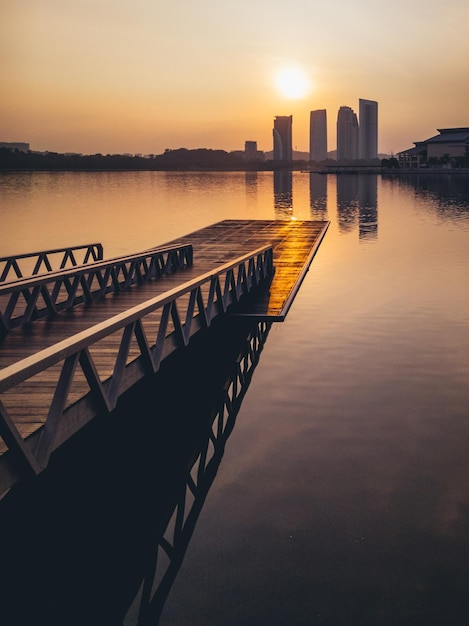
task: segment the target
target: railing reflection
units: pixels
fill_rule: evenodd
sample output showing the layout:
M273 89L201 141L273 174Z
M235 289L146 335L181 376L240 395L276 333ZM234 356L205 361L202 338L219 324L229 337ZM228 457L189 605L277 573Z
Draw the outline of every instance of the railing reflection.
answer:
M208 492L213 482L270 329L271 323L225 318L196 337L184 352L175 354L152 380L144 379L139 388L125 397L114 414L82 436L78 446L72 442L67 451L59 451L45 474L28 487L14 488L0 504L0 533L10 539L2 549L2 563L0 567L0 606L2 618L10 626L29 623L65 624L155 626L158 622L167 597L178 572ZM78 473L76 457L87 459Z
M199 446L195 449L180 489L178 500L172 512L172 517L159 540L156 552L148 563L149 567L137 600L139 607L137 625L142 626L157 625L165 602L182 562L197 521L224 454L226 443L235 425L238 412L251 380L272 323L259 322L250 331L233 366L233 370L221 389L211 411L205 435Z

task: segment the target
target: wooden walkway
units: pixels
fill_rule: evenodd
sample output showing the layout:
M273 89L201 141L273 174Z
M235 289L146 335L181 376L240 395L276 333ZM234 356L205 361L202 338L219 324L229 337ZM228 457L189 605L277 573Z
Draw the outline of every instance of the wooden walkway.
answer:
M124 292L113 294L60 313L51 320L45 319L34 321L27 325L13 328L0 339L0 414L7 415L23 440L27 440L41 429L47 420L51 400L44 401L42 396L53 394L53 388L60 373L60 364L34 376L16 387L7 389L2 380L2 373L9 372L34 359L34 355L53 353L55 348L95 328L99 328L108 321L116 319L137 307L143 308L150 302L160 299L189 283L246 254L263 246L272 246L275 275L265 286L259 286L227 310L229 314L253 316L261 320L283 321L288 310L330 223L322 221L244 220L225 220L167 243L167 247L189 244L193 246L193 264L168 275L132 287ZM93 364L99 371L98 387L116 372L116 338L109 341L105 338L89 348L94 360ZM83 380L83 385L76 385L67 392L69 404L77 403L89 389L89 381ZM78 423L60 436L62 442L80 427ZM140 355L142 345L128 348L127 363L132 357L132 349ZM0 437L0 458L8 449ZM49 454L60 442L50 446Z

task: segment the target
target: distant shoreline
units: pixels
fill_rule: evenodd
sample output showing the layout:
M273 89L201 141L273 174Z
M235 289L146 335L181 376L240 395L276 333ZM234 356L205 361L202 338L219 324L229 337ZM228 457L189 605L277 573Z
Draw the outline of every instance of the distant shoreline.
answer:
M416 176L421 175L425 176L442 175L462 175L469 176L469 168L417 168L414 169L406 168L386 169L384 167L381 173L392 177L397 176Z
M105 155L99 154L89 155L25 152L0 148L0 172L135 172L139 171L188 172L256 172L269 171L278 172L299 171L303 173L330 174L382 174L392 177L443 175L469 175L469 168L399 168L396 159L392 159L392 164L385 159L381 162L377 159L371 161L343 162L311 162L307 160L298 160L290 162L268 160L248 161L239 155L220 150L203 149L189 150L185 149L169 150L162 154L148 157L129 155Z
M156 172L207 173L212 172L225 173L290 172L296 171L305 174L330 175L381 175L386 177L435 176L455 175L460 176L469 176L469 168L439 169L416 169L364 168L342 167L323 169L309 169L301 165L297 167L293 166L277 167L247 168L190 167L186 168L111 168L87 168L83 167L63 168L14 167L10 168L0 167L0 173L31 173L35 172L44 173L114 173L137 172Z

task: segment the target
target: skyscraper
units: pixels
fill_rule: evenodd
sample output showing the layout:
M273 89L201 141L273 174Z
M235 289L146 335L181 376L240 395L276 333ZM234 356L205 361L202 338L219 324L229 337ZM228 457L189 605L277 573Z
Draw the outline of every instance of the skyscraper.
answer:
M373 159L378 157L378 102L364 99L359 99L359 159Z
M324 161L327 157L327 117L325 109L310 111L310 160L319 161Z
M341 106L338 112L337 123L337 160L354 160L358 158L358 134L359 130L357 117L352 108L345 106Z
M274 160L292 162L292 116L276 116L274 120L273 137L273 144Z

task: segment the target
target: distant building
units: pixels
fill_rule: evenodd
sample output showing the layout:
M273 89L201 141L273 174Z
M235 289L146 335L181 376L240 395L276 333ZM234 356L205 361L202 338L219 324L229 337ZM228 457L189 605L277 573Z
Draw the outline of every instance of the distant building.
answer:
M432 158L439 159L447 157L451 158L469 158L469 127L457 128L437 129L440 134L425 141L427 148L427 160Z
M244 159L247 161L264 161L264 152L257 150L257 141L245 141Z
M322 161L327 159L327 115L325 109L310 111L310 161Z
M255 141L245 141L245 156L246 160L255 160L257 155L257 142Z
M343 106L339 108L337 120L337 160L356 160L358 157L358 134L359 130L357 117L353 109L347 106Z
M265 153L257 149L257 142L253 141L245 141L245 150L240 150L230 151L230 155L231 154L242 159L247 162L253 163L254 162L263 162L265 159Z
M397 155L400 166L406 168L415 168L433 166L439 166L450 167L456 164L463 164L466 168L469 164L469 127L458 127L456 128L437 129L440 134L423 141L414 142L414 147L398 153Z
M378 102L364 99L359 99L359 158L368 160L378 158Z
M17 150L21 152L28 152L30 149L30 145L29 143L17 142L0 142L0 148L6 148L12 150Z
M273 137L273 158L277 161L282 161L291 162L293 153L292 148L292 116L276 116L274 120Z

